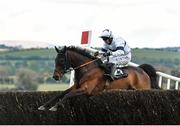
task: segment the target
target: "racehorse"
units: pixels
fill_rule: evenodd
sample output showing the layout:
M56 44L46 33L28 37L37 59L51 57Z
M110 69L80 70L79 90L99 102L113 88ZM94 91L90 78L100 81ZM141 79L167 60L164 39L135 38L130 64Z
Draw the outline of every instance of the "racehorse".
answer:
M108 81L104 76L105 70L101 67L102 61L98 57L93 55L85 49L78 47L71 46L67 47L66 46L61 49L55 47L56 52L57 50L57 55L55 61L55 67L53 77L55 80L59 80L62 76L73 68L75 71L75 76L74 85L53 98L43 105L38 108L40 110L46 110L44 109L51 107L49 106L55 103L57 104L48 110L55 111L56 111L58 106L61 102L61 100L63 100L69 97L71 97L83 94L89 95L89 96L97 94L100 92L112 89L141 89L139 90L159 89L156 78L157 78L156 71L151 65L147 64L143 64L138 67L128 66L124 68L127 71L128 75L126 78L123 78L112 81ZM59 102L57 101L60 100Z

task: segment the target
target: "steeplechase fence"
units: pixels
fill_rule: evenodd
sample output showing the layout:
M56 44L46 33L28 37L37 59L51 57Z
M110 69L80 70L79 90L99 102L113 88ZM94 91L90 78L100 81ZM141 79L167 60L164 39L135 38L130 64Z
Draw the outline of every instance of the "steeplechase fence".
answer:
M63 104L58 107L58 111L54 112L48 111L39 111L38 107L53 97L61 92L56 91L50 92L0 92L0 125L44 125L77 124L102 124L100 125L109 124L121 124L121 125L125 124L132 125L130 124L138 125L145 124L143 125L153 124L157 125L159 124L164 125L176 124L180 124L180 90L118 90L112 90L114 91L103 92L97 95L89 97L85 95L78 96L67 99L63 101Z

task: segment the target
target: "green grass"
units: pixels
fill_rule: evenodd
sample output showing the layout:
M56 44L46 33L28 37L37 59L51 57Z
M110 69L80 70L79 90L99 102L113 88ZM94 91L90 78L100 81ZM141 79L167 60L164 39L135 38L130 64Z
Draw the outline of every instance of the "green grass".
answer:
M180 56L180 52L165 51L155 50L151 49L147 50L149 49L133 49L132 51L132 55L133 55L137 57L142 58L144 57L148 59L158 59L162 58L167 59L172 59L179 58Z
M38 87L37 91L62 91L67 89L68 87L69 89L69 85L67 84L40 84ZM13 84L0 84L0 89L11 89L15 88L15 85Z
M10 89L15 88L15 85L13 84L0 84L0 89L6 88Z
M37 90L38 91L61 91L65 90L70 86L67 84L43 84L39 85L39 86Z
M56 51L53 49L24 49L26 50L14 51L4 52L0 52L0 57L10 57L8 56L13 57L25 57L38 56L52 58L54 58L56 54Z

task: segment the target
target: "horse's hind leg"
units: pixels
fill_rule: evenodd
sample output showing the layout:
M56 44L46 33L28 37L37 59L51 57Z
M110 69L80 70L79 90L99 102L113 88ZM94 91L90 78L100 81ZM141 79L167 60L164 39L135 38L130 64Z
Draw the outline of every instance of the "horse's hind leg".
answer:
M72 87L64 91L60 94L59 94L51 99L43 105L38 108L38 110L45 110L47 108L51 105L57 103L55 102L59 102L57 101L65 96L63 95L65 95L71 91L72 89Z

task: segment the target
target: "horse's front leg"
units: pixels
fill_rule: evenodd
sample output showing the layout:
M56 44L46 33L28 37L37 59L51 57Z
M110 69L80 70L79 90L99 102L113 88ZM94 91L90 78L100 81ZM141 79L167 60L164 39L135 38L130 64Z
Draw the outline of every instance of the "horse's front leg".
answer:
M65 95L64 96L59 102L54 105L56 106L54 106L49 110L53 111L57 111L58 106L63 105L62 101L68 98L76 96L85 94L88 95L92 95L97 93L98 92L103 90L103 83L101 82L102 80L102 78L90 78L92 79L88 80L87 79L83 81L80 83L81 87L80 88L71 90L70 92ZM101 83L101 86L99 87L96 86L99 84ZM93 90L98 89L95 91Z
M57 102L59 102L57 101L65 96L63 95L65 95L71 91L74 87L73 85L72 87L64 91L60 94L57 95L51 99L43 105L38 108L38 110L44 110L49 107L51 106L49 105L55 104Z
M53 111L57 111L58 106L63 105L62 102L64 100L70 97L78 96L79 95L88 94L86 85L85 87L77 88L79 89L72 90L68 93L65 95L64 96L62 99L59 99L59 102L56 103L55 106L52 107L48 110Z

